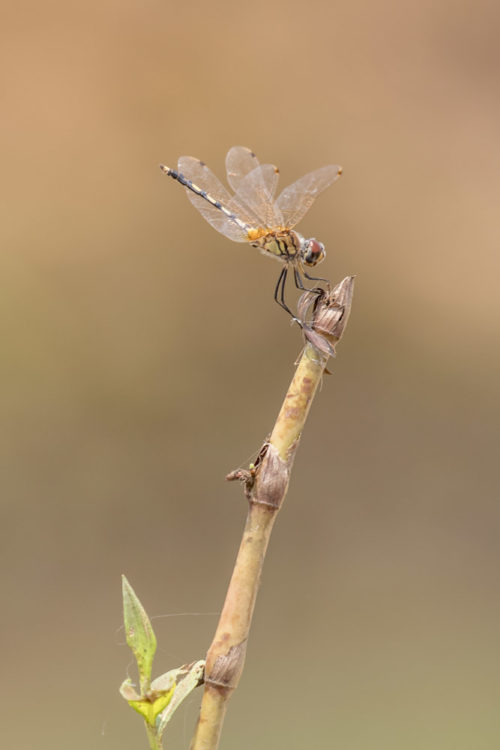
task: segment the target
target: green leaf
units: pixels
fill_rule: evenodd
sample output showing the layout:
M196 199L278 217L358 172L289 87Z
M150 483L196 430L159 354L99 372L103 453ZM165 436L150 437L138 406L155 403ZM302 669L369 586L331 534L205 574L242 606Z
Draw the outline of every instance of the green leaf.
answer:
M156 638L149 618L140 601L125 576L122 576L122 587L125 629L127 642L136 659L140 678L141 693L145 694L149 688L153 660L156 649Z

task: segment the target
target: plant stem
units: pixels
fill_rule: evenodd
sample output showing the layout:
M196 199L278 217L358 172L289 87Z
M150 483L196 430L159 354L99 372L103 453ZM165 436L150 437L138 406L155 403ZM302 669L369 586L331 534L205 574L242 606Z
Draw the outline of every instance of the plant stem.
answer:
M151 727L146 721L144 722L149 743L150 750L162 750L162 745L161 738L159 738L155 728Z
M290 472L302 430L325 367L327 356L308 343L305 348L285 398L254 481L249 498L249 509L241 543L224 605L213 641L207 654L205 674L205 688L198 722L190 750L216 750L229 697L237 686L243 669L247 642L259 583L266 552L273 526L287 490Z

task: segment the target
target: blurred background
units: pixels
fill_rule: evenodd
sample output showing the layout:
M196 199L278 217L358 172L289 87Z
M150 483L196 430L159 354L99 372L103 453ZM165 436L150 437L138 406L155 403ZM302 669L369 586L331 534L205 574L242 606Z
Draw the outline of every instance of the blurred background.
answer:
M302 345L300 333L272 300L279 265L215 232L192 207L181 188L159 172L159 162L174 166L182 153L198 156L223 178L225 153L234 143L250 146L264 162L279 164L283 186L323 164L342 163L345 175L319 199L298 229L325 242L328 256L320 271L334 281L356 273L354 306L347 332L311 412L266 563L243 679L230 705L220 748L341 748L345 750L492 750L500 745L498 423L499 123L499 4L492 2L295 2L212 3L127 0L79 3L23 1L3 7L1 33L1 324L2 500L1 521L2 747L31 748L146 748L143 724L118 695L118 686L135 669L121 629L121 572L127 575L153 619L159 643L155 674L203 656L213 636L247 511L240 487L225 483L224 474L253 458L273 424ZM199 692L174 717L169 748L188 748L200 700Z

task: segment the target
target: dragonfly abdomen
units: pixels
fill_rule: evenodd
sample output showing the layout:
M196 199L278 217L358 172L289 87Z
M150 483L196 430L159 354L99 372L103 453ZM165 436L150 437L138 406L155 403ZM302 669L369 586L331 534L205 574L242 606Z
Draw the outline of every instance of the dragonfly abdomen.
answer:
M248 225L242 221L232 212L218 200L209 193L197 185L191 180L184 176L183 174L164 165L160 165L162 171L198 196L206 201L215 208L225 214L230 221L238 226L244 231L248 231ZM198 162L204 166L204 162Z

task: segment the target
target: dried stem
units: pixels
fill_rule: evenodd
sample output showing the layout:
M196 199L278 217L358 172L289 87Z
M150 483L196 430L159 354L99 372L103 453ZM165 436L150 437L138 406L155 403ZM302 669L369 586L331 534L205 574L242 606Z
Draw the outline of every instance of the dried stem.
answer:
M206 657L205 686L199 718L190 750L216 750L218 744L228 700L237 686L243 669L249 632L262 569L269 540L276 517L286 494L291 469L303 427L326 365L329 347L322 351L307 342L271 435L260 455L258 464L253 472L238 472L227 478L245 478L249 508L242 540L216 632ZM335 288L330 296L326 295L318 310L339 310L337 316L328 330L320 329L334 343L340 338L348 315L352 293L353 277L349 277Z

